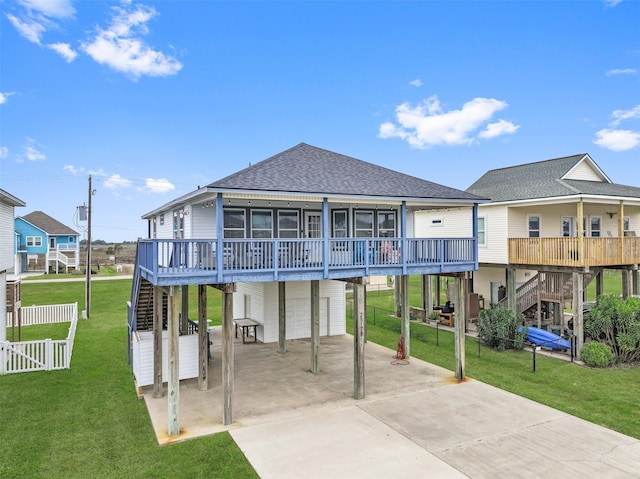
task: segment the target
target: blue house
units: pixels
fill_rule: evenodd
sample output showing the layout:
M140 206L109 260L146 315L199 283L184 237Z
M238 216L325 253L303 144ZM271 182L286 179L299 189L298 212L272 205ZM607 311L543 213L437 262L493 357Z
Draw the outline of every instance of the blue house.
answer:
M17 236L17 250L20 257L21 271L27 271L30 266L36 269L43 269L47 272L52 271L58 272L60 267L79 269L80 246L79 233L41 211L35 211L15 219L15 229Z
M223 292L223 423L232 423L233 361L234 328L247 328L255 340L277 343L279 352L285 353L287 339L311 338L311 373L319 373L317 353L320 337L346 333L346 283L353 285L355 310L354 351L354 398L364 398L364 290L370 276L396 276L400 285L402 334L409 354L408 276L448 274L463 278L477 267L477 208L484 198L303 143L173 200L143 215L148 224L148 238L139 240L131 299L128 309L132 367L138 385L153 384L155 395L162 395L162 382L168 382L169 411L178 408L179 379L198 376L200 384L206 384L207 364L206 307L191 315L188 310L188 285L198 285L199 304L206 304L207 287L213 287ZM169 436L178 434L177 414L169 413ZM464 337L464 327L456 331L460 342ZM167 348L163 359L162 341Z

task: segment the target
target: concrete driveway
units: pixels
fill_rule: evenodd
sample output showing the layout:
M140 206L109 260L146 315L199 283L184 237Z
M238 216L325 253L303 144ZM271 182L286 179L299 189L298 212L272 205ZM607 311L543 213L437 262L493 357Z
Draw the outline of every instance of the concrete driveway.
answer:
M234 425L221 425L220 338L214 335L213 356L209 369L210 381L208 391L198 391L196 380L182 381L180 395L180 422L183 435L170 440L166 437L167 397L153 399L149 388L144 395L159 443L164 443L228 430L261 478L388 478L429 477L448 478L579 477L640 478L640 441L474 380L458 383L451 372L417 359L405 364L392 359L395 352L372 343L366 345L366 400L353 400L353 344L351 336L322 338L320 352L321 372L316 375L309 373L310 343L303 340L287 341L288 353L278 354L276 345L235 342Z

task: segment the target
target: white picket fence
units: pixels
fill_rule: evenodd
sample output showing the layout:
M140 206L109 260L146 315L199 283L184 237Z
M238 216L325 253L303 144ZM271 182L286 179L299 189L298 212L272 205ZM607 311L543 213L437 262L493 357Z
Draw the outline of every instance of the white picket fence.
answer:
M21 308L21 326L66 322L70 322L69 332L66 339L61 340L44 339L40 340L13 342L8 341L0 342L0 374L5 374L44 370L68 369L70 365L75 335L78 319L78 312L77 303L69 304L38 306L30 306ZM13 325L13 318L8 314L8 326Z

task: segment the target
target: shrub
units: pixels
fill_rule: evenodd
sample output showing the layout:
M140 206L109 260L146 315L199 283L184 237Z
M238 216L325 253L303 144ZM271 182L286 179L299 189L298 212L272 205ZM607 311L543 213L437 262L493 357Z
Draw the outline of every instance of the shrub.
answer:
M514 311L501 307L495 307L489 309L480 311L480 315L478 321L478 336L488 345L500 351L507 349L523 349L525 336L525 331L518 331L518 327L522 324L523 320L522 315L517 315Z
M611 347L604 343L596 341L592 341L585 344L582 349L581 358L588 366L595 367L607 367L612 365L616 359Z
M585 316L584 328L587 335L599 342L604 343L609 346L614 355L616 362L632 362L640 360L640 300L632 297L623 300L614 296L601 296L594 307Z

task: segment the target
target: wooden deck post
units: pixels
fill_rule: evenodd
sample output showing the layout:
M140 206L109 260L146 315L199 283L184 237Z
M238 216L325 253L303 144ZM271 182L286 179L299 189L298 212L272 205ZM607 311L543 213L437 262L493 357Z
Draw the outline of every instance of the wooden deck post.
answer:
M595 279L596 283L595 287L596 291L596 299L603 295L604 293L604 270L600 270L600 272L596 275Z
M409 359L410 355L410 319L409 296L409 275L403 275L400 277L401 283L400 291L401 295L401 334L404 339L405 347L406 359Z
M181 310L181 319L180 330L182 334L186 334L188 330L189 308L189 285L182 285L181 290L181 299L182 303Z
M319 342L320 344L319 335L319 311L320 307L319 288L319 280L312 280L311 283L311 348L311 372L315 374L319 372Z
M636 296L640 294L640 287L638 275L638 270L634 268L631 272L632 278L632 295Z
M455 350L456 362L455 378L461 381L465 379L465 327L467 314L466 307L467 286L466 275L457 275L456 282L457 297L455 309L454 322Z
M180 434L179 415L179 327L179 311L178 292L177 287L173 286L170 289L169 299L168 338L169 342L168 347L168 431L168 437L176 436Z
M279 333L278 340L278 350L281 354L286 352L286 283L282 281L278 283L278 319L279 317L278 328Z
M517 299L516 276L516 272L515 268L509 267L507 269L507 308L517 313Z
M222 375L223 405L223 424L228 425L233 423L232 404L234 380L234 339L233 316L233 293L232 288L223 288L223 322L222 326L223 332Z
M431 275L424 274L421 278L421 290L422 308L425 312L425 321L429 316L433 311L433 279Z
M354 311L354 399L363 399L365 396L365 356L364 352L365 346L365 286L357 283L353 283Z
M163 309L163 292L160 287L154 286L153 289L153 359L154 368L153 375L154 380L153 387L153 397L158 398L163 396L162 357Z
M402 276L394 276L394 291L395 309L395 313L401 312L402 305L401 280Z
M436 282L435 289L435 305L439 307L441 300L441 279L439 275L435 275L435 284Z
M631 274L631 270L627 269L621 269L622 292L622 298L625 299L629 297L630 295L632 279Z
M210 349L207 319L207 292L206 285L198 285L198 325L199 363L199 369L198 386L199 390L204 391L208 389L208 369L209 353Z
M583 274L579 272L573 272L573 279L573 331L575 336L576 354L579 359L584 342L583 308Z

